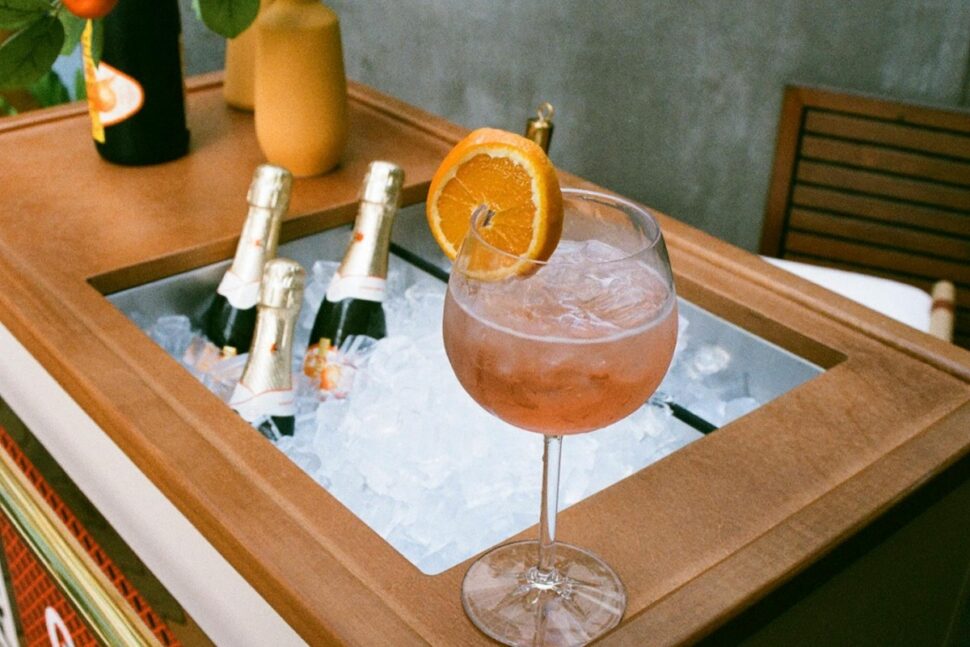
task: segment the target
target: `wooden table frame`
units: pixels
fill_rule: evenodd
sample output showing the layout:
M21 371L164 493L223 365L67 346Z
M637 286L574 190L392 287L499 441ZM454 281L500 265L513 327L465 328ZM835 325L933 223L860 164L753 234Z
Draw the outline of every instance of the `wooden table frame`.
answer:
M223 107L218 74L193 80L188 96L193 152L174 163L137 170L100 162L86 134L83 107L73 105L0 122L0 166L5 168L0 223L0 321L107 436L305 641L311 643L491 645L464 617L458 591L467 562L431 578L421 573L208 392L103 298L103 294L227 258L233 253L250 173L262 160L252 134L251 117ZM592 548L617 569L629 592L628 616L603 644L672 644L704 636L819 558L970 451L970 353L905 327L766 264L756 257L660 214L681 296L829 369L785 396L561 513L561 539ZM297 181L282 239L293 239L352 219L358 181L370 159L391 158L407 171L405 203L422 201L435 166L464 130L361 85L351 86L351 143L346 162L334 174ZM564 185L589 185L563 172Z

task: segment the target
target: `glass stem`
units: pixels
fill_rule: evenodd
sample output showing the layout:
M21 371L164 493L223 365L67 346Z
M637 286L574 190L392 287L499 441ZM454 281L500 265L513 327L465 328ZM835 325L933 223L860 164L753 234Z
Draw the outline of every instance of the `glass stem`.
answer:
M537 579L546 581L555 580L557 575L554 568L555 554L556 516L557 518L562 436L544 435L543 465L538 553Z

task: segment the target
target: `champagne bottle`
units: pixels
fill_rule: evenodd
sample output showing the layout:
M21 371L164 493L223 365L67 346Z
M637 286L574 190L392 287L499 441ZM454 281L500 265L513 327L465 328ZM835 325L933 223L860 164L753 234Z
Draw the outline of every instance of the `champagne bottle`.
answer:
M349 336L364 335L377 339L386 336L386 325L382 303L385 296L390 238L393 220L399 205L404 176L403 170L390 162L376 161L370 164L363 185L360 204L349 246L339 267L330 283L311 330L310 343L304 362L304 374L319 380L322 388L329 391L338 387L333 368L333 354Z
M247 197L250 207L231 266L222 278L215 295L204 316L203 326L207 337L227 355L245 351L250 345L256 320L256 307L264 263L276 256L281 221L288 208L292 178L291 174L284 168L263 163L255 170Z
M555 111L553 106L547 102L543 102L537 110L536 116L527 120L525 136L535 142L548 154L554 127L552 120Z
M88 21L82 40L87 96L92 122L92 133L98 153L107 161L127 165L146 165L168 161L185 155L188 150L189 132L186 126L185 99L181 53L181 25L177 0L123 0L103 20L103 50L100 63L95 67L91 53L92 22Z
M295 321L301 306L306 273L299 264L289 259L279 258L267 261L262 277L255 334L250 348L246 365L230 399L230 406L273 441L281 435L293 435L295 403L292 381L292 361Z

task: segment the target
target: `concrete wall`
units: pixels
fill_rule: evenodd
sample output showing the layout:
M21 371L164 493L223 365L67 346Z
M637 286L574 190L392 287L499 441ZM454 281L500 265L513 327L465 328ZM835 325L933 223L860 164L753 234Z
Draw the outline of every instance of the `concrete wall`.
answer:
M928 103L970 106L970 3L965 0L656 0L633 1L535 0L410 0L403 2L328 0L341 17L348 76L470 128L488 125L519 131L542 100L556 105L556 131L550 156L557 165L641 201L746 249L757 249L783 86L789 82L821 84ZM198 21L185 9L187 63L191 72L221 67L221 43L199 30Z

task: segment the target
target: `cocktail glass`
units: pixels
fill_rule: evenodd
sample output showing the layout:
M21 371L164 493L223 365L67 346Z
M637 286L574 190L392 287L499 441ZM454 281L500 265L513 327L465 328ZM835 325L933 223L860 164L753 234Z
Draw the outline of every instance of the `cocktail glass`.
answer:
M545 263L516 257L488 244L481 235L494 217L484 208L477 209L450 276L444 312L444 343L450 362L463 388L485 409L510 424L544 435L539 540L508 543L490 550L471 565L463 581L462 598L465 611L476 626L487 635L508 645L575 645L587 643L620 623L627 597L619 577L602 559L582 548L555 541L561 436L597 430L625 417L644 404L662 380L673 354L678 329L675 292L668 256L658 223L649 212L625 199L585 190L564 189L563 235L554 254Z

